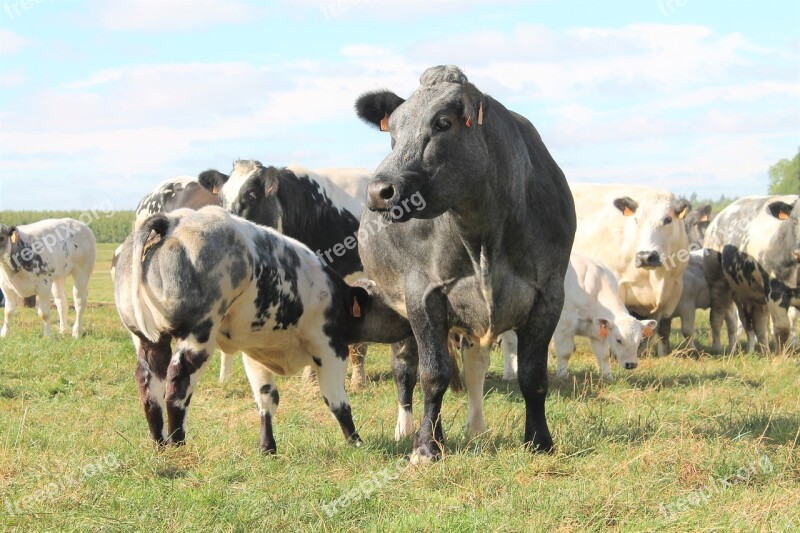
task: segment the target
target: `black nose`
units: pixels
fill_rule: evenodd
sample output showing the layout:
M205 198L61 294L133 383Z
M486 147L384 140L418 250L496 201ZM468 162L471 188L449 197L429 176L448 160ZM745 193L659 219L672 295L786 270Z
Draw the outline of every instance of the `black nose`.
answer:
M641 252L638 252L635 257L635 266L638 268L654 268L662 266L662 263L658 252L654 251L645 251Z
M630 370L635 369L638 365L638 363L634 362L627 362L623 365L626 370Z
M396 187L392 184L381 181L374 181L368 185L367 193L368 197L368 208L371 210L375 210L379 211L388 210L392 205L392 200L395 199L398 193Z

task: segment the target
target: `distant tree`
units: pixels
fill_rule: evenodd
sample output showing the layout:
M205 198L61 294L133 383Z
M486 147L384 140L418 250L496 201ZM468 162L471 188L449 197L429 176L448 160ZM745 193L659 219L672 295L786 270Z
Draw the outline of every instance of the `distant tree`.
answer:
M791 160L787 159L782 159L769 168L770 185L769 186L769 194L800 194L800 149L799 147L797 153Z

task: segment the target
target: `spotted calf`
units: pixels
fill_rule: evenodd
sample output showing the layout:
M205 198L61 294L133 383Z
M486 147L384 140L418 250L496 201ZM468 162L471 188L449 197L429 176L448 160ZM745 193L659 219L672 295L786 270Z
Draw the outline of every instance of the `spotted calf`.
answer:
M88 291L88 283L95 264L95 236L88 226L74 219L65 218L43 220L32 224L17 226L0 225L0 288L5 295L4 320L0 337L6 337L11 326L11 321L19 300L34 295L38 296L37 311L43 322L45 337L50 335L50 293L54 298L59 317L59 332L64 333L67 328L67 318L68 304L65 289L66 276L73 276L73 297L76 310L76 319L72 331L73 337L78 338L82 332L82 319Z
M136 377L152 438L159 444L184 442L186 415L195 387L216 347L228 353L243 351L245 368L262 421L260 447L265 454L277 451L271 423L279 400L274 374L290 375L309 365L315 365L323 398L337 420L347 440L360 443L344 387L349 343L360 341L393 342L411 334L409 324L383 303L374 290L348 285L307 247L274 231L239 218L218 207L205 207L198 211L184 209L152 216L118 248L114 261L115 300L123 323L132 335L139 355Z

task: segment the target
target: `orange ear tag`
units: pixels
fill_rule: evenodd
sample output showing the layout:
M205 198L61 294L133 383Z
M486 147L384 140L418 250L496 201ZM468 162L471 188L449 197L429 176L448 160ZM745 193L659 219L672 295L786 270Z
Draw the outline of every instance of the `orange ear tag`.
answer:
M384 117L380 122L380 131L385 132L389 131L389 124L388 126L389 118L389 114L387 113L386 112Z
M647 338L652 336L654 332L652 328L648 326L646 327L645 328L643 334L644 337Z
M624 216L629 217L627 216L632 216L634 213L635 212L628 207L625 207L623 213Z
M16 231L15 231L11 234L10 241L13 245L14 244L18 241L18 235Z
M215 195L219 194L220 188L218 186L214 186L212 190L212 194L216 194Z
M356 298L354 298L351 313L354 318L360 318L361 316L361 309L359 304Z
M778 217L779 220L786 220L790 218L789 214L784 211L780 211Z
M605 341L608 337L609 332L605 323L601 323L601 325L599 331L599 337Z

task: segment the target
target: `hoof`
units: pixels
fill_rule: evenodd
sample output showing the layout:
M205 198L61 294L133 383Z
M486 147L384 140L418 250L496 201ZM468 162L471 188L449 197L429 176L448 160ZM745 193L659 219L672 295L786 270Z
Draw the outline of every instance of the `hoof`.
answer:
M426 446L420 446L413 451L410 457L409 462L410 464L415 466L422 465L429 465L438 460L439 458L439 453L435 454Z
M363 444L363 442L357 432L352 434L351 434L348 439L349 443L356 448L360 448Z
M274 455L278 452L277 451L275 446L267 446L261 445L260 448L260 454L268 456Z
M536 453L547 453L552 451L554 446L552 439L549 435L541 439L538 433L534 438L532 442L526 442L525 445L527 449L531 452Z

